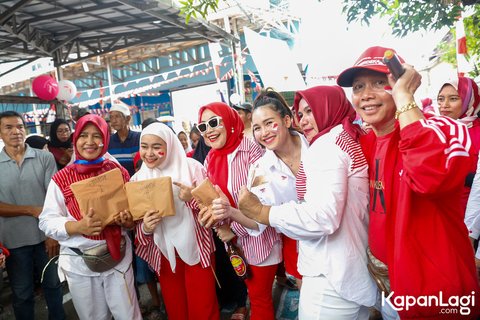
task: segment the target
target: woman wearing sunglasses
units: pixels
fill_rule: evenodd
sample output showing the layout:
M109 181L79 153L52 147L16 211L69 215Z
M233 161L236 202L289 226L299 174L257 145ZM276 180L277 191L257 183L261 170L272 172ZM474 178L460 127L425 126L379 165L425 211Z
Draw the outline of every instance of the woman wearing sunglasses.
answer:
M367 164L359 143L360 128L352 123L356 114L342 88L335 86L319 86L295 93L294 109L299 119L299 123L310 145L302 160L307 178L305 199L303 203L290 202L275 206L263 205L254 194L242 188L239 203L242 213L261 223L271 226L292 238L299 240L299 255L298 266L302 279L299 306L299 319L369 319L369 306L375 305L377 289L367 270L368 210L369 192Z
M243 136L244 125L237 112L224 103L214 102L199 109L199 122L197 127L211 149L205 161L205 165L209 179L225 197L227 206L231 210L237 210L237 191L246 184L249 167L262 156L262 150L253 140ZM234 241L237 236L237 243L242 249L247 257L259 254L260 242L258 238L250 236L245 228L240 224L235 221L216 227L217 234L223 242ZM243 295L236 298L237 307L231 319L243 320L246 315L245 301L247 296ZM237 288L231 288L232 292L246 292L243 283L237 280ZM201 222L206 223L211 212L203 216ZM221 197L213 201L225 201ZM235 274L230 266L230 274Z
M253 116L253 136L257 142L266 148L265 154L254 164L250 168L247 187L260 198L263 204L270 205L278 205L291 201L297 201L297 194L296 183L298 183L299 198L303 199L303 192L305 185L305 175L300 167L302 151L306 151L308 147L307 140L293 129L293 115L283 97L273 90L267 90L259 95L254 103ZM215 222L230 219L246 227L249 234L258 240L260 254L246 255L253 278L246 280L251 306L252 319L274 319L274 312L272 294L272 287L278 265L282 260L282 239L274 228L260 224L246 217L238 210L229 210L227 201L216 203L211 207ZM301 276L297 273L297 241L285 237L284 242L286 251L284 257L287 272L299 280Z

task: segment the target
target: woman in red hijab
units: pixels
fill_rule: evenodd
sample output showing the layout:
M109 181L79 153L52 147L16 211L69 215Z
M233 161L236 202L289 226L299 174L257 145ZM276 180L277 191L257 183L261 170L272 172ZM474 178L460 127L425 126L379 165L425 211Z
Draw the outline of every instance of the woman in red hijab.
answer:
M199 118L198 129L211 149L205 161L208 177L212 183L218 187L228 201L226 201L229 208L237 209L237 192L241 186L246 185L249 167L262 156L262 149L252 140L243 136L244 125L237 112L226 104L219 102L213 102L199 109ZM233 241L242 248L247 257L251 251L258 250L258 239L250 236L245 228L236 222L232 222L217 227L216 231L219 238L224 242ZM243 283L236 279L235 286L231 288L233 294L237 293L236 301L237 307L231 319L243 319L246 314L245 301L247 296L239 296L238 292L246 292ZM228 272L229 275L235 277L232 267L228 263L223 266L229 270L224 270L217 265L217 272L222 273ZM217 247L218 254L223 254L219 262L229 261L222 248Z
M131 267L132 255L131 243L122 227L134 227L131 215L127 210L117 214L116 225L109 225L104 228L92 208L87 212L80 212L79 205L71 190L70 184L87 179L117 168L122 172L124 182L130 181L128 173L121 165L103 158L107 151L110 135L106 121L97 115L86 115L77 122L76 130L73 136L73 142L75 149L75 162L59 171L53 176L48 188L43 210L39 218L39 227L49 237L58 241L61 246L58 267L60 277L67 280L74 305L80 319L104 320L113 318L129 320L142 318L139 308L134 285L133 271ZM102 251L103 262L109 258L112 262L107 270L94 270L84 262L82 255L94 251Z

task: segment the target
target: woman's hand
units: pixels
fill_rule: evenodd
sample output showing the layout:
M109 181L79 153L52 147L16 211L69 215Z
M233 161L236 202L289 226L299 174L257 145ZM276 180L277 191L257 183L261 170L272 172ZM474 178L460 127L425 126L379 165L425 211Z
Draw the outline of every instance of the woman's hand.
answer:
M216 228L215 229L216 232L218 237L224 242L227 242L231 240L235 237L235 234L228 225L223 225Z
M133 228L135 224L133 218L133 217L130 212L131 211L126 210L122 210L124 211L121 211L115 216L114 221L116 224L124 228L131 229Z
M0 253L0 269L6 268L5 267L6 256L2 253Z
M220 187L216 186L215 185L215 190L219 193L219 197L213 200L212 203L211 209L213 217L214 222L219 222L232 217L233 214L235 214L234 208L231 207L230 202L228 198L223 192Z
M101 232L103 228L102 227L101 219L94 215L94 211L91 207L88 212L81 220L76 222L76 233L85 234L83 235L93 236L100 235Z
M162 218L158 210L150 210L145 213L143 220L143 231L148 234L153 233L153 232L158 224L161 220Z
M178 195L179 199L183 201L188 202L192 200L192 196L191 192L195 187L195 182L193 186L187 186L179 182L173 182L173 184L180 188Z
M210 228L215 222L213 214L211 208L211 206L204 206L200 204L199 203L200 212L199 210L198 217L199 224L206 228Z
M269 216L270 206L264 206L260 201L256 195L251 192L244 186L239 190L239 208L242 213L249 218L254 220L260 223L265 225L269 225Z

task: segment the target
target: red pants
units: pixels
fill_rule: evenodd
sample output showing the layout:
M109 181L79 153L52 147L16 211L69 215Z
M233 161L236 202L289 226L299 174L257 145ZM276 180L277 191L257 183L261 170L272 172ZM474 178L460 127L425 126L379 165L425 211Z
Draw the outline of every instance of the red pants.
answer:
M272 295L272 289L275 276L278 265L275 265L259 267L250 265L250 278L245 281L248 291L248 295L250 299L251 311L250 320L274 320L275 318Z
M215 281L211 267L203 268L200 263L190 267L177 256L176 263L175 273L172 272L169 261L162 255L161 260L161 266L159 280L161 291L169 320L190 320L188 319L205 320L220 319L220 315L215 288Z

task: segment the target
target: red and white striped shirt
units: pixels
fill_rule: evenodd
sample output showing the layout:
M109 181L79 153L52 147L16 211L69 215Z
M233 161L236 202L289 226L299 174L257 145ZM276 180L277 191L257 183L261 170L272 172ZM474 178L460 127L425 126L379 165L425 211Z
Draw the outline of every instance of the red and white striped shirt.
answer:
M250 166L258 160L263 154L261 147L252 140L248 138L244 137L240 144L235 151L228 156L228 189L236 204L238 204L238 197L237 193L242 186L247 185L248 174ZM262 262L268 255L272 246L275 241L275 237L272 233L268 232L264 235L258 237L250 236L246 228L236 222L231 222L230 227L237 236L237 242L242 248L248 263L256 265ZM208 172L208 159L205 163Z
M73 166L68 166L55 174L52 179L58 186L64 197L66 206L70 214L78 221L82 220L83 216L80 210L79 205L70 187L73 183L94 177L98 175L98 172L92 172L84 174L81 174L76 171ZM117 168L121 170L122 175L124 182L128 182L130 178L127 170L120 165L114 162L106 160L102 170L106 172ZM84 235L84 237L94 240L104 240L105 238L103 232L97 236L88 236Z
M195 233L195 239L198 246L200 257L200 264L205 268L211 265L211 255L215 250L212 233L211 229L205 228L199 224L198 219L199 208L196 201L193 199L185 204L193 216ZM139 223L136 227L136 236L135 240L136 250L135 249L136 254L147 262L157 274L159 274L161 265L161 251L157 245L153 242L153 234L145 234L142 229L143 223ZM200 171L204 179L206 176L202 167L202 170L198 170L202 165L195 160L189 158L188 162L191 167L191 171L196 172L197 177Z
M158 246L153 242L153 234L145 234L142 229L142 222L136 225L136 230L135 247L136 245L135 253L141 258L146 261L157 274L159 274L161 266L161 252ZM210 266L211 262L210 258L215 249L211 230L203 227L198 223L198 216L199 210L195 200L185 203L191 210L194 217L196 242L200 250L200 260L202 267L206 268L206 267Z
M301 202L302 200L303 202L304 198L306 191L306 187L307 177L305 173L303 165L303 161L301 161L298 172L297 171L296 177L295 184L297 195L297 201Z

